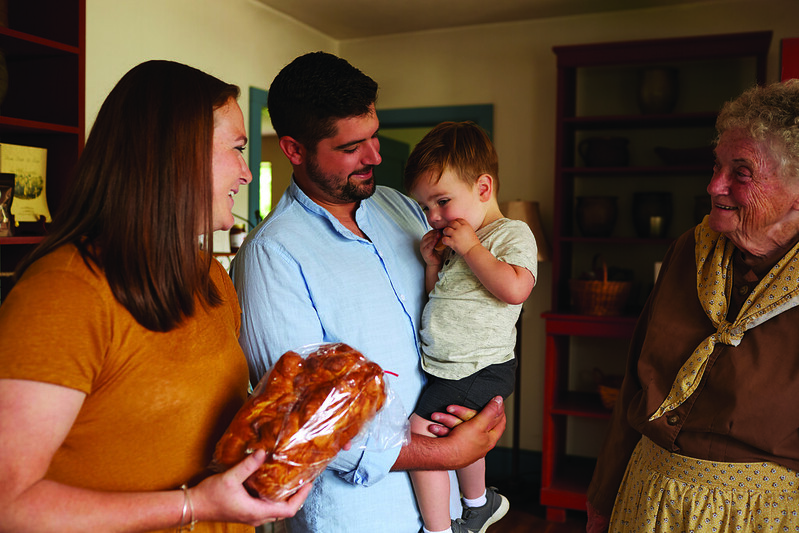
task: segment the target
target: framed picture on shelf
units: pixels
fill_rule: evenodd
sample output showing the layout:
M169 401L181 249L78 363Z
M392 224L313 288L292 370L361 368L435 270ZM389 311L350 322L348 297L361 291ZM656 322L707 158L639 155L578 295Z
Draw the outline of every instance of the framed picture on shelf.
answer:
M42 148L4 143L0 143L0 172L15 174L14 201L11 207L11 212L14 216L16 223L37 222L44 216L45 222L50 222L51 218L46 197L46 184L47 150Z

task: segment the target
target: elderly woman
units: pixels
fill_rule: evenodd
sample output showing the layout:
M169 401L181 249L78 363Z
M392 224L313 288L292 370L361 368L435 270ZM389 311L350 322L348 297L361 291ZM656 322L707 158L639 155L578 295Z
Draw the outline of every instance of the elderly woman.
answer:
M724 106L717 120L716 160L713 176L707 189L712 199L712 212L696 228L680 237L667 253L656 286L640 318L631 346L626 375L588 494L589 531L708 531L799 530L799 307L799 160L799 80L753 88Z

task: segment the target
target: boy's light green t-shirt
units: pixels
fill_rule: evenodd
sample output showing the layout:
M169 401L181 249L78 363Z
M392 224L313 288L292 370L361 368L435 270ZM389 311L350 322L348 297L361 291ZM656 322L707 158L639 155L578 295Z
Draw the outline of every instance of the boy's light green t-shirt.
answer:
M522 305L510 305L498 299L488 291L471 271L465 260L450 249L423 313L420 335L422 344L422 366L427 373L446 379L461 379L488 366L512 360L516 337L515 327ZM527 269L537 277L537 248L533 234L528 225L521 221L502 218L476 231L481 243L499 260Z

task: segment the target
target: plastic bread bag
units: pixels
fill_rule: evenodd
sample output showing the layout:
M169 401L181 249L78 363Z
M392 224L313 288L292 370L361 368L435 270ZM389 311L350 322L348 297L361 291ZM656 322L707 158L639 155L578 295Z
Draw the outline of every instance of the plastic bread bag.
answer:
M285 353L258 383L216 446L212 467L215 471L225 471L259 448L268 452L264 464L244 482L245 486L260 498L281 502L318 476L346 444L357 442L369 449L390 447L404 444L408 437L407 417L391 391L379 366L345 343L311 345Z
M408 444L411 440L411 433L408 413L399 398L386 379L386 401L384 405L376 414L373 420L369 422L351 442L352 447L369 451L383 451Z

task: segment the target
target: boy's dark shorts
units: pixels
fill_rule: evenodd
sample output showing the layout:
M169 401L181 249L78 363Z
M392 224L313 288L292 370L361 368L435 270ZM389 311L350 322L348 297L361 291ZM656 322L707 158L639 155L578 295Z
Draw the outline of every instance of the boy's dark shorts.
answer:
M507 362L489 366L468 377L458 380L448 380L427 374L428 382L416 406L415 413L425 419L430 420L433 412L446 412L446 407L450 405L459 405L479 411L493 398L499 395L505 399L514 391L516 369L517 363L515 358Z

